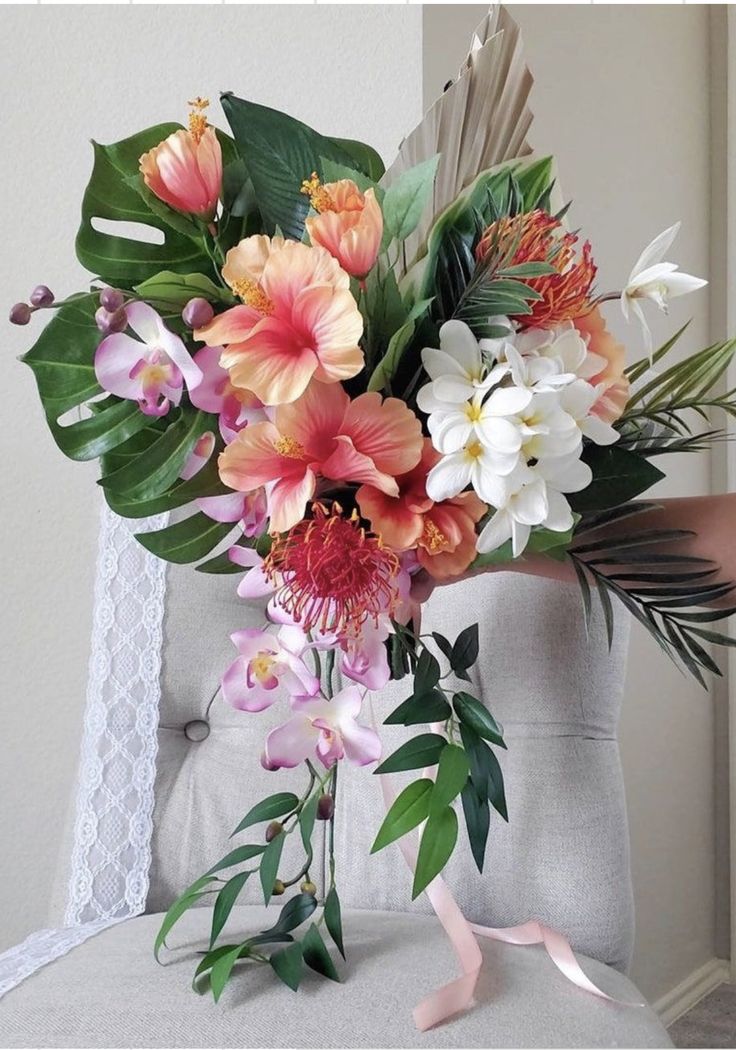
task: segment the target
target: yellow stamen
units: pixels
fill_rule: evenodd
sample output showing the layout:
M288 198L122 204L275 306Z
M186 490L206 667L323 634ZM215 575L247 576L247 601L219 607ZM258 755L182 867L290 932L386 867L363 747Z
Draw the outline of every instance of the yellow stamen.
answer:
M437 526L431 520L425 520L422 534L420 542L431 554L436 554L447 544L447 538Z
M252 673L261 683L272 676L271 670L275 660L271 654L261 652L250 661L250 668Z
M303 180L300 192L305 195L309 196L312 208L319 213L336 210L335 205L328 191L322 186L319 178L316 172L312 172L310 179Z
M196 144L199 143L208 127L208 123L203 111L209 106L209 99L198 96L192 100L189 100L188 104L194 109L189 115L188 121L189 127L189 131Z
M476 440L466 447L466 454L472 458L478 458L482 455L483 451L483 447L481 443Z
M274 305L258 283L247 278L242 278L231 283L231 287L233 291L242 301L246 305L250 306L265 315L269 315L273 313Z
M273 447L278 454L289 458L300 459L305 458L305 451L302 445L292 437L286 436L280 436L274 443Z
M474 402L469 402L466 408L466 415L469 421L473 422L477 422L481 419L482 413L482 405Z

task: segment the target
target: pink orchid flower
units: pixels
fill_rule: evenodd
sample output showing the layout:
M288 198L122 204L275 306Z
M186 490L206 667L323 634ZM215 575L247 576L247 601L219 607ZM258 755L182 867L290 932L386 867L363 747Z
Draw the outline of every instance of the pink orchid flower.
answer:
M375 731L358 723L357 719L362 705L361 693L356 686L349 686L339 692L330 700L320 697L295 697L292 702L293 715L288 721L270 732L267 737L262 762L268 769L293 768L308 758L316 757L327 769L344 757L357 764L364 765L377 761L381 756L381 742Z
M100 343L95 354L94 364L97 380L103 389L119 397L138 401L140 408L145 414L158 417L166 414L172 404L179 405L185 384L190 392L201 382L202 373L190 356L182 340L168 329L157 312L145 302L135 302L126 307L128 325L139 338L135 339L123 332L110 334Z
M274 421L253 424L241 431L219 457L220 475L225 484L238 491L249 492L266 484L271 528L277 532L285 532L302 519L306 505L316 493L318 478L368 484L389 495L398 496L399 492L395 477L412 469L419 462L423 440L419 420L403 402L394 398L382 399L378 392L365 393L352 400L341 386L311 385L294 404L281 406L276 410Z
M304 695L312 696L319 691L319 681L308 669L302 658L307 642L303 632L297 627L285 626L276 634L257 629L247 629L234 632L231 637L240 654L222 677L222 694L227 703L239 710L257 712L268 708L277 700L286 696Z
M264 531L268 518L266 492L261 488L248 493L233 492L217 496L197 498L195 502L199 510L214 520L220 522L238 522L245 536L250 537L261 535Z
M219 429L224 441L229 444L238 432L249 423L264 421L268 418L265 412L261 401L249 391L235 387L231 384L228 373L220 364L222 347L206 346L195 353L193 359L202 374L202 381L189 395L194 406L219 416Z
M219 314L208 324L196 330L195 335L211 346L224 346L222 361L234 386L254 392L268 406L296 401L313 378L320 384L334 384L356 375L363 368L364 356L359 344L363 329L363 319L350 289L349 276L325 249L276 236L272 238L258 234L246 238L228 252L222 276L242 303Z

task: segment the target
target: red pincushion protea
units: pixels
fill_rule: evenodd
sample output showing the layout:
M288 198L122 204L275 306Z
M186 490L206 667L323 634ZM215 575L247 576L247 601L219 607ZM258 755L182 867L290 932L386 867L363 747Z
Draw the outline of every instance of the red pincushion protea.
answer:
M400 564L396 553L385 546L379 536L366 532L355 513L346 518L336 504L330 511L317 502L313 507L314 518L299 522L286 533L276 537L264 564L264 573L278 588L275 601L306 631L358 636L365 621L371 620L376 623L381 615L392 615L399 600L397 582Z
M531 303L532 313L514 318L524 327L551 329L565 321L578 317L589 308L591 288L598 270L592 258L590 241L583 244L580 258L576 261L577 234L566 232L559 220L540 209L529 213L500 219L487 228L476 248L476 259L480 264L492 256L494 262L493 269L533 262L544 262L554 267L555 273L523 280L543 297Z

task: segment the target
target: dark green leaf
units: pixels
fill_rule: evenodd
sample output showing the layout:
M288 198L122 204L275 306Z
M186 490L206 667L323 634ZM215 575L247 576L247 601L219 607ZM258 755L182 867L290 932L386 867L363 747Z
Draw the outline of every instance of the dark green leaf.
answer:
M198 965L193 976L192 987L200 995L204 994L209 986L209 972L216 961L234 951L236 948L247 955L248 949L242 945L226 944L205 953Z
M432 632L432 636L437 646L448 661L451 661L452 647L453 649L452 643L442 635L437 632Z
M316 792L304 806L299 816L300 832L304 848L306 853L311 855L312 850L311 841L319 800L319 796Z
M423 831L417 861L412 890L413 901L433 880L443 869L450 857L456 844L458 832L458 820L453 807L448 806L431 812Z
M593 473L593 480L588 488L569 496L570 506L577 512L595 511L617 506L635 498L664 477L663 472L641 456L613 446L598 446L591 444L584 448L582 458L590 467Z
M136 518L146 518L187 505L198 498L225 494L230 491L220 481L216 462L211 460L189 480L178 480L158 496L143 500L130 500L124 496L118 496L113 492L106 490L105 497L108 504L113 511L123 517ZM243 572L242 567L232 565L233 570Z
M243 949L240 944L228 951L215 960L210 971L210 985L215 1003L218 1002L221 995L230 977L233 967L241 956Z
M371 849L371 853L375 853L417 827L428 815L433 782L425 777L410 784L398 795L384 819Z
M476 623L462 631L453 645L452 654L450 661L453 672L458 676L466 677L465 673L477 660L479 652L478 623Z
M309 205L308 198L300 192L303 180L308 179L313 171L322 176L322 158L328 158L338 163L354 167L357 159L347 151L301 122L285 114L226 93L221 98L222 106L253 184L258 205L269 233L279 227L285 236L301 241Z
M508 820L502 772L500 765L495 755L487 743L465 723L460 723L460 733L470 766L472 783L479 796L487 798L504 820Z
M440 755L447 745L447 741L445 737L432 733L427 733L415 736L402 745L387 758L374 772L378 774L383 774L433 766L439 761Z
M270 955L269 962L274 971L284 984L296 992L299 986L303 971L302 946L297 942Z
M244 863L262 854L266 848L265 845L248 844L240 846L230 852L220 860L207 872L207 876L211 876L224 869L239 864Z
M304 961L312 970L333 981L339 982L340 978L327 948L317 926L312 923L302 942L302 953Z
M464 787L461 794L464 815L471 851L479 871L482 875L490 821L490 813L487 799L479 795L473 784L469 782Z
M415 682L414 690L416 694L429 692L436 687L440 679L441 671L438 661L428 649L424 648L420 654L414 676Z
M226 922L238 897L251 873L249 870L237 874L228 881L219 892L214 903L210 940L210 949L212 949Z
M460 721L466 723L481 737L501 747L505 748L502 731L488 709L476 698L465 692L459 692L454 695L453 702L454 709Z
M231 837L248 828L259 823L276 819L294 811L298 805L299 801L298 797L292 792L280 792L267 797L252 807L234 830Z
M262 935L289 933L302 924L314 911L317 905L315 898L312 894L300 893L285 903L281 910L277 922L268 930Z
M262 855L259 874L265 902L267 905L272 895L274 884L277 876L285 839L285 835L283 831L276 835L267 845Z
M451 708L441 691L435 689L427 693L413 695L397 708L384 720L384 724L400 724L408 726L425 723L445 721L451 715Z
M330 141L340 150L351 157L353 161L352 167L357 168L371 179L374 183L378 182L385 172L385 166L380 156L374 148L360 141L331 137Z
M197 880L173 903L164 916L163 920L155 939L154 946L154 956L158 960L161 947L165 945L166 938L173 927L183 914L199 900L207 890L208 885L216 880L208 874L203 876Z
M182 564L197 560L204 556L233 531L234 527L232 523L222 523L214 521L203 513L199 512L192 516L158 531L136 534L136 538L147 550L161 558L175 563Z
M341 911L340 901L335 887L331 887L325 900L324 911L325 925L332 939L344 959L345 953L343 939Z

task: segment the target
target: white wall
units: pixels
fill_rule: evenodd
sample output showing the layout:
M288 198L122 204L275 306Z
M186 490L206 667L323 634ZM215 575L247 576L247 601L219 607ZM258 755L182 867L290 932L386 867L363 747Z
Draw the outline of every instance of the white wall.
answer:
M686 271L707 277L710 263L709 62L709 6L510 5L523 31L527 59L536 81L530 104L535 117L530 140L540 154L555 153L565 200L573 198L570 222L591 239L599 269L600 291L620 288L641 248L657 233L680 218L683 224L675 257ZM646 996L655 1000L715 954L715 827L713 785L714 738L712 698L674 668L641 629L634 630L621 733L631 830L634 885L637 908L637 940L633 974ZM460 63L469 34L486 9L481 5L425 6L425 101L433 99ZM694 314L685 345L690 351L709 344L709 301L707 293L673 303L669 318L651 318L655 335L664 338ZM711 469L706 456L668 460L669 479L661 487L661 495L708 493ZM606 312L612 327L636 357L642 349L637 329L627 328L614 305Z
M215 21L197 5L174 7L4 7L0 16L0 89L5 100L1 178L5 203L0 275L4 309L42 280L61 296L84 286L85 274L75 262L73 248L83 190L91 168L90 138L109 143L162 120L185 119L187 98L226 89L288 111L330 133L372 142L388 159L421 113L421 9L400 7L218 7ZM73 464L60 455L46 429L30 371L15 360L41 330L38 322L24 329L4 327L0 376L3 398L2 514L0 520L3 596L0 612L3 733L0 767L0 950L44 923L64 814L76 769L86 676L97 521L94 466ZM226 126L218 105L214 107L212 121Z

